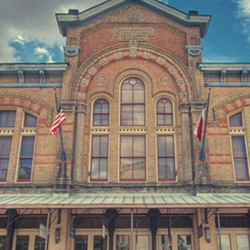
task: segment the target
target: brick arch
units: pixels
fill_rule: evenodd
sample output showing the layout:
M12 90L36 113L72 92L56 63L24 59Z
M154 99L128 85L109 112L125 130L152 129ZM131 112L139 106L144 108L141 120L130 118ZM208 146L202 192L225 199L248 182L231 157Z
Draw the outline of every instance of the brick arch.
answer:
M220 117L224 117L231 112L235 111L240 108L242 108L246 106L250 106L250 95L240 95L222 102L217 105L213 108L215 121L216 120Z
M47 125L51 125L52 117L52 111L53 111L52 107L45 103L40 101L35 100L31 100L31 98L27 96L11 94L0 94L0 107L3 106L15 106L24 108L27 110L29 110L37 114L38 115L40 115L43 110L46 110L47 120Z
M147 60L156 64L161 67L168 72L175 81L178 86L179 91L182 98L180 99L188 99L188 95L192 100L196 100L197 92L196 87L192 78L187 69L179 59L169 53L158 48L147 46L140 45L137 49L135 57L130 54L129 47L124 47L124 44L122 47L116 46L115 48L103 51L98 53L81 65L71 86L71 91L69 91L69 99L76 99L80 101L86 102L86 93L87 93L89 84L98 71L102 69L107 65L123 59L136 59Z

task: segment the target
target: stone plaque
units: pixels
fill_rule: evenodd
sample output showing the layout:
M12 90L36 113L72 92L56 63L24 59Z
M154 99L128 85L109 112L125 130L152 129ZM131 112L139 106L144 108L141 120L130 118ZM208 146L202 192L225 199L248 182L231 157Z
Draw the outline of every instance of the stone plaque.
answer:
M148 41L148 37L154 35L154 28L114 28L113 32L114 36L118 36L121 42L122 41Z

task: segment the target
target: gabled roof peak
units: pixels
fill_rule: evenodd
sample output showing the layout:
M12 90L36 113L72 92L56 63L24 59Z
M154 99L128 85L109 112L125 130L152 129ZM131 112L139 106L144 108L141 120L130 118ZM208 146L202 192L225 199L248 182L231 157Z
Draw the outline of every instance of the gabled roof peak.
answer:
M211 16L209 15L199 15L198 11L193 10L188 13L185 13L161 2L156 0L110 0L102 3L84 11L80 12L76 9L69 10L68 14L56 14L58 24L60 31L63 36L67 36L67 27L77 27L82 26L116 11L132 3L135 3L148 9L175 22L183 25L189 27L200 27L200 31L201 37L205 37Z

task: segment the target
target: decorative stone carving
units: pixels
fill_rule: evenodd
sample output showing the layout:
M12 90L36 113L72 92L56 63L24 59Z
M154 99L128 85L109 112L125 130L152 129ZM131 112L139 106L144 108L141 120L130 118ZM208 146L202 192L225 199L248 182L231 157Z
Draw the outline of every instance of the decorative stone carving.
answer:
M182 78L178 79L177 78L176 82L179 86L180 85L184 84L184 79Z
M77 99L82 100L86 98L86 93L78 92L77 95Z
M170 82L170 77L166 76L162 76L160 79L161 84L162 83L166 83L165 84L169 82Z
M19 70L18 72L19 80L19 84L24 84L24 75L22 70Z
M106 82L106 78L102 76L97 79L97 83L101 84L105 84Z
M74 101L61 101L60 103L64 112L66 113L67 112L74 112L76 109L76 102Z
M180 94L180 98L183 99L188 99L189 96L187 92L181 92Z
M117 21L137 22L144 22L146 21L144 17L143 18L143 13L137 8L134 6L132 6L132 7L128 9L124 15L125 16L121 19L123 20L119 20Z
M166 61L164 58L160 57L159 56L156 60L157 63L161 65L165 63Z
M82 46L63 46L64 52L67 56L71 57L75 56L82 50L81 47Z
M45 84L45 74L43 70L41 70L39 71L40 77L40 84Z
M84 78L81 80L81 84L84 86L88 86L89 82L89 79Z
M78 113L82 113L86 114L86 109L87 107L85 103L79 102L78 101L77 106L76 112Z
M118 53L114 53L114 56L116 60L124 58L123 57L122 52L116 52Z
M97 71L97 69L96 68L92 66L88 71L91 75L94 75Z
M170 68L169 66L169 70L172 74L173 73L177 71L176 67L172 66Z
M131 41L129 45L130 53L130 57L135 58L137 54L137 50L138 44L136 41Z
M187 50L189 54L193 56L197 56L200 55L203 49L203 46L199 45L186 45L186 52Z
M150 59L152 55L150 52L145 51L143 54L143 58L146 59Z
M103 66L109 63L108 59L105 57L103 57L100 61Z
M179 105L179 109L180 113L187 112L189 112L190 106L190 104L188 103L180 103Z
M119 28L117 27L113 29L113 32L114 36L118 36L121 42L122 41L148 41L148 37L154 35L154 28L151 27L147 28Z

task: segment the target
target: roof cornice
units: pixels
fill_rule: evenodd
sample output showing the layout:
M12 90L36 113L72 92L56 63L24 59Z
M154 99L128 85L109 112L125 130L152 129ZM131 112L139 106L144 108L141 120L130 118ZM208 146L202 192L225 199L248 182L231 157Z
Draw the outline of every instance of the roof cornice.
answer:
M109 0L111 1L106 1L96 6L84 11L80 13L72 14L65 14L57 13L56 16L60 32L63 36L67 36L67 27L79 27L98 19L122 8L132 3L135 3L144 7L148 8L148 9L187 27L200 27L200 31L201 37L205 37L211 17L210 15L187 14L172 7L156 0Z

